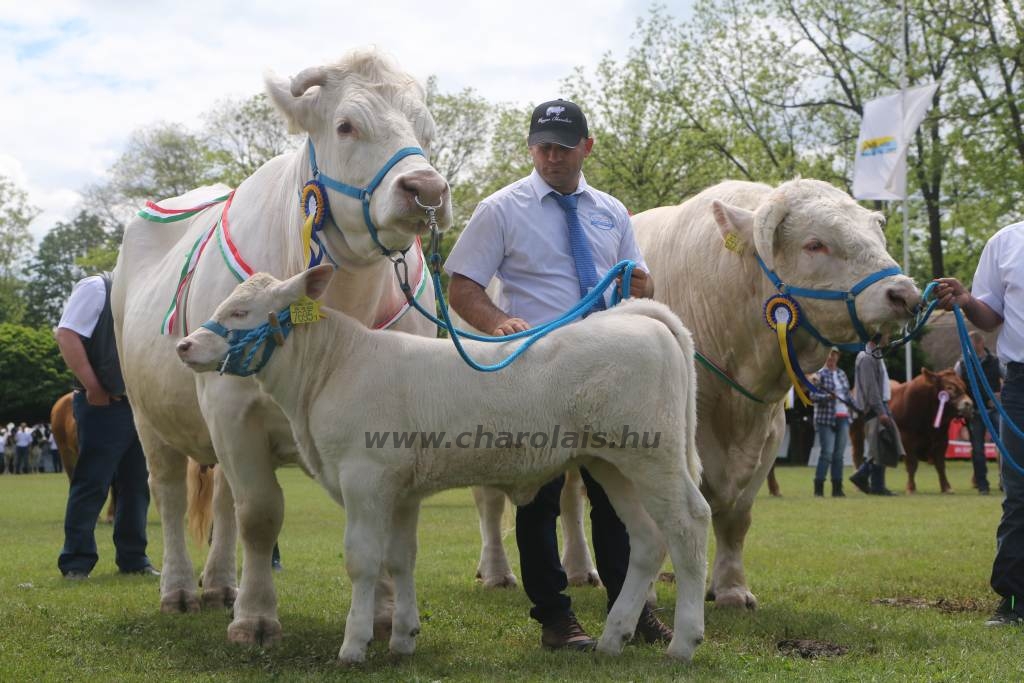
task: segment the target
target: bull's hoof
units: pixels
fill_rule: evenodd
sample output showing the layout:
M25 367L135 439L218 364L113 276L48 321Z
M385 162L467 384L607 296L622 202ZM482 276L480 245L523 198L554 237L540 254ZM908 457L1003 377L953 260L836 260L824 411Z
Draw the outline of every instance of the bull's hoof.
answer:
M183 589L179 589L161 596L160 608L162 613L198 613L200 610L200 602L198 596L193 592Z
M584 586L601 587L602 585L600 578L596 570L591 570L585 573L569 576L567 580L570 586Z
M479 574L477 576L477 580L482 583L484 588L506 588L513 589L518 587L518 581L516 576L512 572L502 575L484 577Z
M204 609L229 609L233 607L237 596L237 589L234 587L227 586L219 589L212 589L204 590L202 597L202 604Z
M709 589L706 593L705 596L705 601L709 601L711 602L715 601L716 597L714 591Z
M715 598L716 607L732 609L747 609L752 610L756 609L758 604L756 598L748 591L744 589L735 589L725 592L715 592Z
M946 488L948 489L944 489L940 492L943 494L953 495L956 492L951 488Z
M281 641L283 633L279 620L263 617L238 618L228 626L228 638L229 642L246 645L255 645L266 648L272 646Z

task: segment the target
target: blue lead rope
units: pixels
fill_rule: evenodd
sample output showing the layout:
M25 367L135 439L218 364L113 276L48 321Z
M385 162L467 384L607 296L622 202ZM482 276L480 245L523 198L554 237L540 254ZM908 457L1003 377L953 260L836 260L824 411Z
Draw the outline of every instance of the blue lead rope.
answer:
M547 334L574 321L590 311L618 275L622 275L622 296L615 290L612 295L612 306L616 305L624 298L628 298L631 276L636 264L628 259L616 264L571 310L554 320L538 327L504 336L485 336L465 331L455 327L451 321L447 303L443 294L439 268L432 266L432 277L437 303L443 319L438 318L421 306L414 296L406 278L399 277L402 289L410 305L432 322L448 332L460 356L473 369L483 372L492 372L500 370L511 364L531 346ZM483 365L471 358L465 349L460 338L492 343L501 343L522 339L526 339L507 358L495 364ZM400 264L395 261L396 272Z
M959 305L954 305L953 309L956 320L959 339L966 362L964 364L972 395L979 409L983 421L999 451L1004 459L1011 464L1018 473L1024 474L1024 469L1009 453L997 429L995 429L987 410L984 409L985 401L979 385L984 388L985 394L995 405L1004 423L1009 426L1018 438L1024 440L1024 433L1014 424L1005 411L1001 403L996 397L983 372L981 362L976 353L970 340L964 317Z

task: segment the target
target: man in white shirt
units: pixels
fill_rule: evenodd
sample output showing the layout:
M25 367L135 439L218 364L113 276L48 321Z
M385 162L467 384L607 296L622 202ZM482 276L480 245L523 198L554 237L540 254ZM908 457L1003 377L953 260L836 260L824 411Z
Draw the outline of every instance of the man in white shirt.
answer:
M1008 453L1000 462L1004 493L1002 515L997 531L997 549L989 584L1002 599L996 611L985 625L994 626L1024 623L1024 463L1024 441L1017 434L1017 430L1024 430L1024 222L1008 225L996 233L985 245L969 292L955 278L939 278L936 290L939 305L949 311L956 303L972 323L986 332L998 329L997 354L1007 367L1000 399L1011 424L1003 421L998 431Z
M146 519L150 500L146 462L126 395L115 343L110 305L110 276L94 276L78 281L68 299L56 332L59 350L78 383L73 399L73 409L78 430L79 458L72 477L64 520L65 539L57 564L64 577L71 580L86 579L98 560L94 527L116 474L117 500L113 536L116 553L115 561L121 573L159 576L146 554Z
M29 473L29 450L33 440L31 432L26 423L22 422L15 434L15 441L16 455L15 472L18 474Z
M619 200L588 185L581 169L594 144L584 114L576 104L561 99L540 104L532 113L528 143L535 170L530 175L500 190L481 201L447 260L444 268L450 274L449 299L452 308L473 327L493 335L506 335L550 322L573 307L619 260L630 259L638 263L629 288L632 296L653 297L654 285L637 246L628 212ZM534 605L530 615L542 624L542 645L551 649L591 650L596 644L578 624L565 591L567 580L558 555L556 527L563 476L543 487L533 502L517 509L516 530L524 589ZM581 471L590 498L594 548L598 572L607 589L609 608L620 591L628 564L629 537L601 488L585 469ZM645 608L636 633L647 642L671 640L671 630L659 621L649 608ZM484 290L494 276L502 282L499 302L492 302ZM606 308L610 291L595 308Z

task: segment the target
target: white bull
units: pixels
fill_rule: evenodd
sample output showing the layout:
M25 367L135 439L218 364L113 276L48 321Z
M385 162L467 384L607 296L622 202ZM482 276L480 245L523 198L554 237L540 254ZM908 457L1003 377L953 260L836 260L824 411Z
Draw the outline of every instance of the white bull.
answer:
M707 533L711 513L698 488L700 465L694 446L695 391L692 341L687 331L666 306L650 301L632 301L551 333L503 373L479 373L465 364L448 341L367 330L347 316L328 310L325 321L293 326L288 318L273 357L256 375L259 384L288 415L304 465L346 510L345 557L353 591L339 660L346 663L363 662L372 632L374 585L383 565L395 581L395 606L390 648L395 654L411 654L420 625L413 578L419 500L443 489L485 483L499 487L521 504L531 500L540 486L570 466L585 465L604 487L630 533L631 555L623 590L610 611L598 648L616 655L633 634L649 588L669 549L677 574L675 634L667 653L688 661L702 639ZM179 357L194 370L208 372L221 368L228 353L259 346L261 340L235 343L233 330L268 335L267 312L277 321L301 296L318 297L332 275L330 266L319 266L282 283L262 273L239 285L216 311L211 322L177 343ZM492 363L508 352L507 346L468 343L470 354ZM651 442L622 434L624 424L653 436ZM440 435L429 444L405 440L405 435ZM401 391L380 390L381 385L401 386Z
M196 581L185 543L186 454L205 464L218 463L231 488L219 487L214 500L214 541L203 575L203 604L235 606L227 636L235 642L270 644L282 637L271 573L271 553L282 523L283 501L274 468L297 458L297 451L287 419L251 378L210 375L196 376L175 360L176 334L161 334L164 316L182 278L184 258L225 211L222 224L207 245L176 312L187 331L203 323L240 280L226 264L243 260L253 269L287 277L308 267L300 234L305 220L299 192L312 176L310 153L306 147L267 162L236 189L229 210L221 203L188 220L159 224L138 218L127 226L114 277L112 305L122 368L147 462L165 537L160 606L166 611L196 611L199 607ZM329 257L339 265L339 272L324 297L325 302L370 327L390 318L403 300L390 263L380 248L406 249L426 230L425 215L415 202L440 206L436 215L443 230L451 222L448 184L419 153L405 156L388 169L400 149L419 147L427 155L435 131L421 85L374 51L353 51L336 64L306 69L290 81L266 75L267 93L295 131L308 133L321 173L342 183L364 189L383 173L367 204L328 187L330 213L320 234ZM417 315L404 315L394 328L434 336L434 327ZM235 595L235 512L244 550L241 584ZM428 282L420 297L429 301L434 293ZM366 218L375 226L379 245L372 238Z
M762 402L749 399L701 365L698 377L698 449L704 468L701 488L712 508L717 546L709 594L718 605L756 607L757 602L747 585L742 554L754 497L766 478L785 429L782 401L790 385L775 333L765 324L764 302L777 291L755 260L755 253L790 286L844 291L872 274L897 266L886 250L882 214L862 208L845 193L821 180L794 180L774 189L764 184L735 181L722 182L680 205L649 210L633 217L639 244L656 283L655 298L667 304L692 332L696 349ZM858 319L870 330L907 320L921 293L907 276L892 275L872 284L854 300ZM564 556L567 575L580 581L596 575L582 530L580 491L567 485L563 495ZM499 540L489 531L499 526L501 499L479 496L484 538L480 572L487 583L500 584L508 566ZM798 299L801 309L823 336L837 343L857 341L845 302ZM821 367L828 350L805 332L794 337L801 366L807 373ZM574 515L565 520L566 508Z

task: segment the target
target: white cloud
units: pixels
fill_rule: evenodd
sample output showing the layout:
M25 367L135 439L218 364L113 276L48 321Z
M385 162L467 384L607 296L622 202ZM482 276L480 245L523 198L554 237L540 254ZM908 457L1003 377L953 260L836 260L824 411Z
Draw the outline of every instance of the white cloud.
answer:
M568 0L562 3L487 3L475 7L453 0L402 0L349 6L326 0L308 0L301 4L264 0L222 3L178 2L129 3L106 1L51 1L0 5L0 117L0 171L12 177L44 212L31 227L37 239L58 220L71 218L84 187L101 179L133 130L164 120L192 125L221 97L250 95L261 90L263 69L289 76L308 66L334 60L355 45L375 44L393 55L403 67L422 80L436 74L443 92L472 87L489 100L525 103L559 95L558 82L579 65L592 67L604 53L625 54L635 19L645 14L652 0ZM680 17L691 0L678 0L668 10Z

